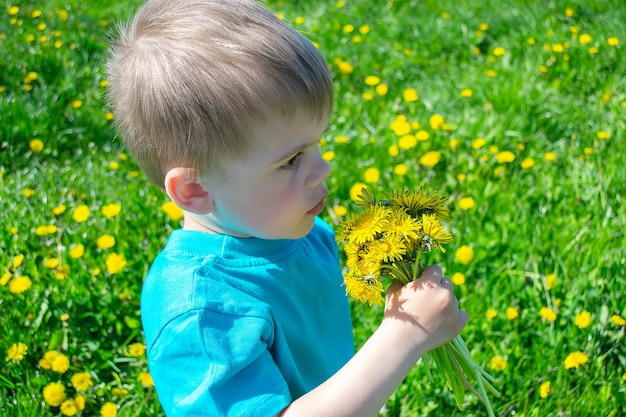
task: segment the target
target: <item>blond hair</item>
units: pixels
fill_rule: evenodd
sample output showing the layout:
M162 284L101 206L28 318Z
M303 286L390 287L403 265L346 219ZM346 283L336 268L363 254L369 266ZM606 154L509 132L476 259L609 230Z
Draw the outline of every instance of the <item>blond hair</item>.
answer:
M253 124L261 122L271 110L293 115L297 107L303 106L317 118L327 115L333 107L333 91L331 75L324 57L310 41L276 17L273 13L252 0L150 0L139 9L130 23L119 28L118 40L113 43L107 67L109 83L108 99L114 111L116 124L128 148L152 182L162 187L165 174L173 167L185 167L195 169L199 175L219 170L220 164L231 158L240 160L248 155Z

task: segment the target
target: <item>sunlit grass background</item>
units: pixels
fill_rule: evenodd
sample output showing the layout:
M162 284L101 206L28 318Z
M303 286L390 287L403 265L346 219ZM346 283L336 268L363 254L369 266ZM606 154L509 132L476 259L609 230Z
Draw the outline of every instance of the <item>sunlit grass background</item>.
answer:
M460 303L472 316L463 334L475 360L495 376L502 396L491 400L500 416L626 416L626 349L624 342L626 307L625 111L626 107L625 6L621 0L487 1L269 1L267 5L316 43L325 54L335 75L336 110L321 148L335 171L328 183L331 194L325 218L335 224L355 208L350 195L365 185L376 194L404 187L441 191L450 197L452 243L447 253L434 258L454 280ZM148 184L115 133L105 102L106 81L103 66L109 33L115 21L131 15L140 2L66 1L6 3L0 11L0 357L0 416L152 416L163 415L147 369L139 317L139 287L150 263L166 240L168 231L181 225L163 192ZM485 416L484 407L468 394L465 410L459 412L449 391L417 365L387 404L386 416ZM353 315L357 348L380 322L381 310L354 304Z

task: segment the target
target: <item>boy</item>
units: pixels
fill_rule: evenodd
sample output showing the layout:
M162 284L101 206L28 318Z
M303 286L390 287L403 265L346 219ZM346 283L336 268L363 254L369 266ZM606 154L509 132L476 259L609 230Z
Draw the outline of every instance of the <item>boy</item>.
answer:
M149 179L161 187L184 212L184 228L172 232L162 253L157 257L143 285L141 305L149 365L161 403L168 416L375 416L418 359L427 351L453 339L467 323L467 313L459 311L450 280L443 278L439 267L430 266L419 280L405 286L394 284L388 290L384 319L372 337L354 356L348 303L344 292L336 244L330 227L317 217L324 208L329 165L321 158L317 143L327 127L333 104L332 80L325 59L311 43L253 0L149 0L121 33L109 63L110 98L122 136Z

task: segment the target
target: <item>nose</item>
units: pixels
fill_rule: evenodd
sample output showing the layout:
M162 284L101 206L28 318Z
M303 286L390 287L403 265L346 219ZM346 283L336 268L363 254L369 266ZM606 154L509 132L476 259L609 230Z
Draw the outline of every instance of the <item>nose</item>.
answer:
M314 188L318 186L324 182L328 178L330 174L330 166L324 159L323 160L318 150L318 154L316 155L316 159L309 174L305 179L305 186L308 188Z

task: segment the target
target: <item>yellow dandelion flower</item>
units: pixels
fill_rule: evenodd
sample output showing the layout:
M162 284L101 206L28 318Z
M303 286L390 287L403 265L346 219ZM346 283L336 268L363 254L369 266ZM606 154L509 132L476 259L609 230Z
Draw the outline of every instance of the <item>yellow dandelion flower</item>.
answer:
M407 121L406 117L402 116L397 116L394 120L390 125L390 127L394 133L398 136L402 136L406 135L410 133L412 128L411 124Z
M93 386L93 382L91 376L91 375L88 371L76 373L71 377L71 383L74 388L79 391L86 391Z
M618 37L609 37L607 40L608 45L613 47L618 46L620 42Z
M517 308L513 307L508 307L506 311L506 316L508 320L513 320L519 317L519 312Z
M546 152L544 155L545 160L550 161L554 161L556 158L556 154L552 152Z
M486 140L483 138L478 138L473 141L471 146L475 149L479 149L483 147L486 143Z
M72 217L75 222L80 223L84 222L88 219L90 215L90 211L87 205L80 205L75 208Z
M335 160L335 152L331 151L325 151L322 155L322 159L326 161L332 161L334 158Z
M381 81L381 79L377 76L370 75L365 78L365 84L369 86L374 86L378 85Z
M495 47L493 51L493 55L497 57L503 56L506 53L506 49L502 47Z
M417 141L422 142L428 140L430 137L430 133L424 130L420 130L415 133L415 137Z
M46 268L53 269L57 267L60 263L60 259L58 258L50 258L45 260L44 261L43 266Z
M79 109L82 106L83 102L82 100L78 99L75 100L71 102L71 107L75 109Z
M461 97L466 98L468 98L472 96L473 95L473 91L469 88L466 88L460 91L460 93Z
M439 130L444 125L445 121L444 117L442 115L438 114L432 114L429 119L429 123L430 127L434 130Z
M32 197L35 193L35 191L33 189L27 188L22 191L22 195L27 198Z
M97 246L101 249L104 250L111 248L116 244L115 237L112 237L114 236L107 234L103 234L105 235L100 236L96 241Z
M407 241L417 239L422 227L418 220L410 215L406 210L396 207L390 211L390 216L389 216L386 228L386 233L400 237Z
M351 188L349 192L350 198L351 200L355 202L359 200L359 196L363 191L368 189L367 185L363 184L364 183L356 182Z
M8 284L9 286L9 291L14 294L18 294L22 293L26 291L31 287L32 283L29 277L25 276L18 276L10 280Z
M423 235L421 238L421 246L430 251L432 247L437 248L444 252L445 250L442 245L452 242L452 237L443 227L437 218L435 214L422 216L422 229Z
M382 238L375 240L368 245L368 254L374 259L376 263L390 263L402 259L403 255L405 255L407 248L401 236L389 234L385 234Z
M425 193L422 188L417 190L409 191L410 190L394 191L387 195L390 203L393 208L398 208L405 211L411 216L419 220L426 214L435 214L439 220L446 221L449 217L449 210L445 205L449 200L445 197L436 192L430 193Z
M17 6L11 6L10 8L9 6L8 13L11 17L12 16L16 15L19 11L19 7Z
M463 265L468 265L474 258L474 252L473 248L467 245L462 245L457 249L455 253L455 260Z
M465 211L470 209L474 207L475 205L475 200L471 197L464 197L459 200L459 207L463 210Z
M626 326L626 320L620 316L618 315L612 315L610 319L613 324L617 326Z
M507 366L507 361L504 357L500 356L494 356L490 361L489 368L495 371L503 371Z
M544 319L550 322L554 322L555 321L557 317L557 313L552 309L547 307L542 307L539 312L539 315Z
M515 159L515 154L514 154L510 151L503 151L497 154L497 162L500 163L509 163L514 161Z
M441 159L441 153L437 151L429 151L421 157L420 156L419 162L421 165L432 168L433 167L439 163Z
M11 273L7 272L5 272L0 278L0 286L5 286L9 281L12 277Z
M175 203L171 201L168 201L163 204L161 208L165 213L168 218L173 221L177 221L183 218L184 213L182 209L175 204Z
M21 342L17 343L13 343L7 350L6 354L5 361L20 361L27 355L28 349L27 345Z
M124 255L115 253L110 253L107 257L105 261L107 272L110 274L115 274L124 269L127 263L124 257Z
M497 315L498 314L496 310L491 308L490 308L486 311L485 315L488 320L490 320L494 319Z
M55 407L60 406L66 398L65 388L63 384L59 382L51 382L43 388L43 397L45 402L49 405Z
M132 357L139 357L144 355L146 350L146 346L142 343L133 343L128 346L128 355Z
M32 139L29 143L29 147L32 153L38 153L42 151L44 147L44 143L40 139L34 138L36 139Z
M363 243L375 239L377 235L384 231L388 225L388 220L390 213L390 209L377 204L365 208L364 212L360 214L352 226L348 240L357 243Z
M405 150L411 149L417 145L417 140L415 136L410 134L401 137L398 142L398 147Z
M577 369L581 366L588 362L589 358L584 352L576 351L567 355L564 362L565 369L569 369L573 368Z
M348 272L343 280L346 287L346 294L351 297L363 303L367 302L370 305L381 305L385 302L382 296L383 287L382 283L377 275L364 276L354 275Z
M62 214L66 211L66 206L64 205L59 205L52 210L53 215L58 216Z
M153 379L150 373L146 372L140 372L138 376L138 378L143 387L153 387L154 385Z
M349 63L344 61L340 61L338 64L339 71L344 75L348 75L352 73L354 69L353 65L352 65Z
M82 257L85 249L83 244L79 243L70 246L69 253L70 257L74 259L77 259Z
M378 169L373 167L369 167L365 172L364 175L364 181L368 183L373 183L377 182L380 178L380 173Z
M407 165L402 163L395 165L393 172L394 170L394 174L398 175L399 176L403 176L407 174L409 169Z
M419 96L417 92L414 88L408 88L403 91L403 97L404 101L409 102L414 102L419 100Z
M539 394L540 398L544 399L548 397L551 391L551 385L550 381L545 381L540 385L539 390Z
M101 211L103 215L106 219L109 219L116 216L120 213L121 209L121 205L119 204L111 203L113 204L108 204L102 207Z
M574 323L578 328L583 329L587 327L592 324L591 316L590 312L586 311L582 311L582 312L576 315L574 319Z
M337 205L334 209L334 212L336 216L342 217L346 215L347 213L347 209L345 206L341 205Z
M60 409L61 413L65 416L72 416L76 414L79 410L74 400L66 400L61 404Z
M388 85L381 83L375 87L375 91L378 95L383 96L384 96L388 93L389 89Z
M101 407L100 412L101 417L116 417L117 415L117 407L115 403L109 402L107 402Z
M606 131L600 131L597 133L597 137L600 139L604 140L609 138L610 137L610 133Z
M454 285L462 285L465 283L466 279L464 274L459 272L455 272L452 276L451 279Z
M586 45L592 42L592 38L589 34L585 33L584 33L579 36L579 39L578 39L581 45Z
M535 162L533 158L525 158L521 163L521 167L524 169L528 169L534 166L535 164Z

